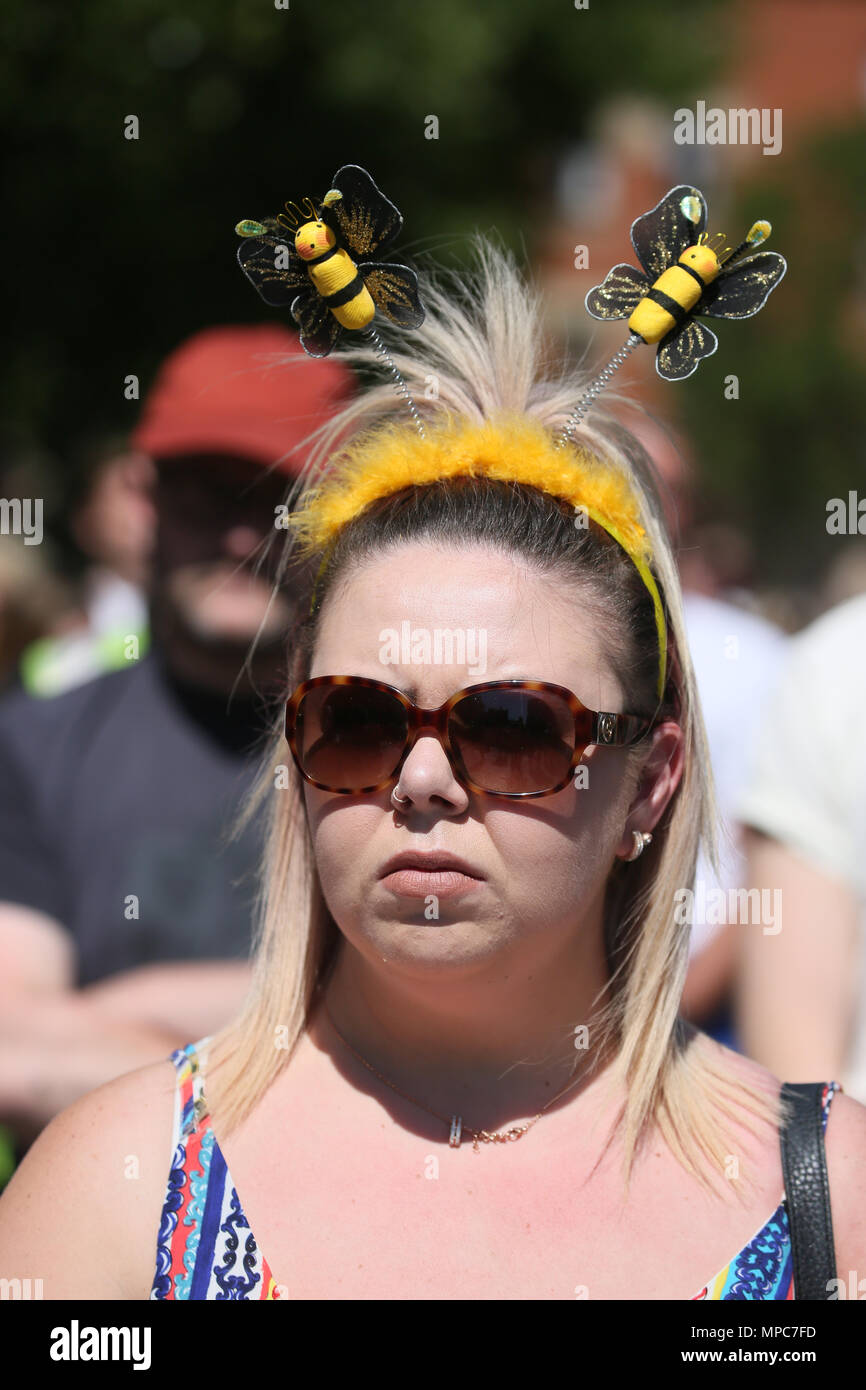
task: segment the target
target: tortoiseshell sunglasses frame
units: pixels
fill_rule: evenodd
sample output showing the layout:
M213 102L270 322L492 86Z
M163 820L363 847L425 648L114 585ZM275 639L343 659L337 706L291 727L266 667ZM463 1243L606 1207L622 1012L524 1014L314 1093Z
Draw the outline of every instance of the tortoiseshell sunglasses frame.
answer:
M478 795L512 799L536 798L557 793L568 784L586 748L594 745L626 747L641 741L653 727L653 721L632 715L589 710L568 688L542 681L517 679L482 682L458 691L436 709L428 709L417 705L401 691L386 683L367 677L337 675L314 677L300 684L285 705L285 734L296 765L303 778L318 789L343 795L363 795L383 790L397 780L405 761L422 729L434 729L445 751L455 777L464 787ZM479 786L468 775L459 754L452 746L448 733L448 718L455 705L464 698L486 690L503 688L551 693L564 699L574 719L575 748L567 773L555 786L538 791L522 792L496 792ZM295 734L296 717L301 701L310 689L324 685L354 685L392 694L405 709L407 717L407 738L395 768L387 778L375 784L359 788L329 786L308 774L301 765Z

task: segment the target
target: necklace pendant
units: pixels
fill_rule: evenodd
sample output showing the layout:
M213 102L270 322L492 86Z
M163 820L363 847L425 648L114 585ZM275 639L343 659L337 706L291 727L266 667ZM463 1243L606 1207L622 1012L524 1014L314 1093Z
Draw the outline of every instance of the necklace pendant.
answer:
M451 1126L449 1138L449 1145L455 1148L459 1148L461 1143L462 1125L462 1117L456 1114L451 1117Z

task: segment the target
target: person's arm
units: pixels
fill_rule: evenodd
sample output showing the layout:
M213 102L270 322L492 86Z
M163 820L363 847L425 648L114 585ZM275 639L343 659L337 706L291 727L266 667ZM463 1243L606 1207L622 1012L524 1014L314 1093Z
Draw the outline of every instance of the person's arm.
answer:
M128 1070L165 1057L176 1048L217 1030L237 1012L249 981L249 965L238 961L202 961L139 967L84 989L77 988L77 957L73 936L64 926L70 899L67 867L58 842L59 827L46 819L36 786L33 759L45 735L42 704L35 700L22 709L0 703L0 916L0 1119L12 1125L27 1142L50 1118L82 1094Z
M859 830L864 794L863 702L866 697L866 596L826 614L795 638L775 693L760 723L750 781L739 801L738 819L747 828L747 887L777 891L768 922L739 926L741 955L736 1007L744 1049L786 1081L836 1079L844 1083L850 1065L860 1066L851 1049L866 1008L860 973L863 847Z
M191 1040L179 1029L168 1031L129 1017L122 1019L103 1016L74 986L75 957L68 933L48 915L16 904L0 904L0 1118L9 1123L26 1142L59 1111L81 1095L127 1070L167 1056L172 1049Z
M75 958L68 932L47 915L17 904L0 904L0 1116L27 1141L58 1112L85 1093L127 1071L167 1057L171 1051L220 1028L236 1012L247 986L248 965L236 962L198 962L142 968L140 983L137 970L81 991L75 988Z
M215 1032L237 1014L250 983L251 969L247 960L193 960L145 965L116 974L88 986L80 992L86 1004L106 1020L119 1021L134 1019L140 1024L171 1033L184 1032L190 1042Z
M26 1143L56 1113L80 1095L125 1070L165 1056L179 1043L191 1041L178 1029L166 1031L130 1015L121 1020L101 1017L76 990L77 956L72 934L62 925L69 901L65 865L56 842L56 828L46 824L40 807L33 764L34 746L46 737L41 703L0 703L0 1008L0 1114Z
M760 924L739 925L740 966L735 994L736 1023L744 1051L781 1078L792 1081L841 1080L859 999L858 904L852 887L832 877L773 838L751 829L746 836L748 886L781 891L781 930L766 934Z

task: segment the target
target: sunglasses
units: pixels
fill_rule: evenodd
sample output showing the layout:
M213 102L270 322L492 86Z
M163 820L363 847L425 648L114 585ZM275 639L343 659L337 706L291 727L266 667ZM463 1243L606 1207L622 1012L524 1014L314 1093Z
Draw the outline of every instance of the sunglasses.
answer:
M369 677L318 676L300 684L286 705L285 733L296 765L305 780L320 789L350 796L379 791L393 783L422 729L433 729L439 737L457 780L472 792L511 798L536 797L553 794L567 785L586 748L591 745L626 746L639 742L652 728L652 721L637 716L588 710L569 689L540 681L515 679L486 682L459 690L436 709L423 709L394 687Z

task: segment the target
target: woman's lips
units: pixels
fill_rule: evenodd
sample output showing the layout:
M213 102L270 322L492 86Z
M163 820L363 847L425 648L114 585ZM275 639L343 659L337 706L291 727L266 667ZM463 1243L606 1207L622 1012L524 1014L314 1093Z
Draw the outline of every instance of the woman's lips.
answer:
M417 897L426 897L432 894L438 897L450 897L465 893L480 886L482 880L452 869L425 870L417 867L404 867L388 874L381 879L382 884L398 895Z

